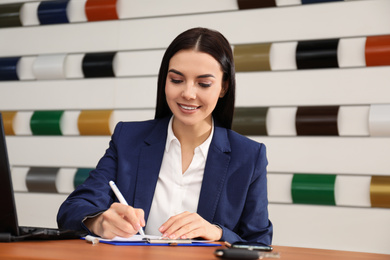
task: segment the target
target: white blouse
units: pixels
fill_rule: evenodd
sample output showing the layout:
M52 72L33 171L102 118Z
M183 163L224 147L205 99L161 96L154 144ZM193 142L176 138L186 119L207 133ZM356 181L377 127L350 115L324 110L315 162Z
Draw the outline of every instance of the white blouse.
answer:
M164 222L166 222L170 217L186 211L193 212L197 211L198 204L203 177L208 152L214 131L214 122L212 122L212 130L209 137L199 146L195 148L193 158L190 165L183 175L182 172L181 146L179 141L174 134L172 128L173 115L169 123L166 144L159 176L145 230L146 235L162 235L158 230Z

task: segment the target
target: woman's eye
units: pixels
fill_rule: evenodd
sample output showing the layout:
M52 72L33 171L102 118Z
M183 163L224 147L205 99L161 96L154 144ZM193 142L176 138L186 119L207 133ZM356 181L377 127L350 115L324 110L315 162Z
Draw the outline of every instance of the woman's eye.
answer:
M171 81L172 83L177 84L181 83L183 81L181 80L173 79L172 77Z
M200 83L198 84L202 87L210 87L211 85L211 83Z

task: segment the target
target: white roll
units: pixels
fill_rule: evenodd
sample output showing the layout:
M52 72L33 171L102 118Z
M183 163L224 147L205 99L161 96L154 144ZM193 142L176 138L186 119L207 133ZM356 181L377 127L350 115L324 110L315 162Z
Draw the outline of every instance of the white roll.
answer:
M361 37L359 38L348 38L340 39L337 51L338 63L340 68L347 67L366 67L365 58L365 49L366 37Z
M370 106L340 106L337 119L338 131L340 136L369 136L368 122Z
M61 118L60 125L61 131L63 135L79 135L78 124L78 118L80 114L81 111L79 110L75 111L64 111L64 113Z
M295 70L297 69L296 58L296 54L297 42L283 42L279 43L272 43L270 50L270 62L271 70Z
M77 168L60 168L57 174L56 182L56 186L58 193L68 193L68 194L74 191L74 177L77 171Z
M34 112L32 111L20 111L15 115L14 122L14 129L15 135L32 135L32 133L30 125L30 121L32 116Z
M297 5L301 5L301 0L276 0L275 3L276 1L276 6L284 6Z
M293 175L292 173L269 173L267 174L268 188L268 199L270 203L293 203L291 192L291 186Z
M84 78L84 76L82 68L82 62L85 55L86 54L69 54L66 56L65 63L65 77L68 78L74 79L75 78Z
M371 136L390 136L390 104L376 104L370 106L369 121L369 131Z
M36 78L36 79L41 80L66 79L65 78L65 62L66 54L51 54L47 55L39 55L36 59L33 65L33 71Z
M85 5L87 0L70 0L67 6L67 13L68 19L70 23L81 22L87 22L87 19L85 11Z
M26 177L29 170L29 167L12 167L11 170L12 182L14 191L17 192L28 192L28 190L26 184Z
M25 57L21 57L17 65L17 73L20 81L21 80L35 80L36 78L33 72L33 65L35 61L36 57L37 56L27 56Z
M347 206L366 207L371 207L370 198L370 188L371 176L355 176L339 175L336 177L335 188L335 200L337 206Z
M31 26L40 25L40 23L38 17L38 7L40 3L38 0L37 2L25 3L22 6L20 10L20 19L23 26Z
M269 107L266 118L266 122L267 134L270 136L296 136L297 134L295 124L295 119L296 115L297 107Z

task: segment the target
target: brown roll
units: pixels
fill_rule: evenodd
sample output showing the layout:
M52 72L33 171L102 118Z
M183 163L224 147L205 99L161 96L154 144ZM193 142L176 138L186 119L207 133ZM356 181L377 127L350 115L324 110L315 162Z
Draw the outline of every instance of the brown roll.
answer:
M237 2L240 10L247 9L263 8L270 7L276 7L276 1L274 0L238 0Z
M321 106L317 107L298 107L296 117L296 125L297 135L338 135L338 130L337 119L339 108L339 106Z

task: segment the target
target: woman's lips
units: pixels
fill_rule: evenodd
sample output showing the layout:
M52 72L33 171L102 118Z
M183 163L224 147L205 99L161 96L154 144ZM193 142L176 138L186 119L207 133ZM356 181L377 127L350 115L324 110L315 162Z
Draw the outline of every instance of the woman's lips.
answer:
M197 110L200 106L194 106L182 104L178 104L181 109L187 112L192 112Z

